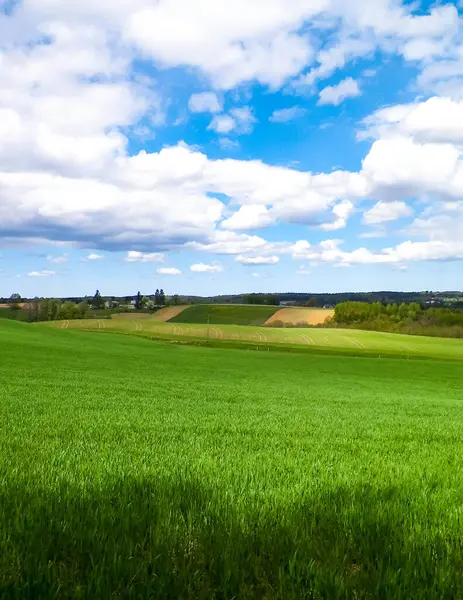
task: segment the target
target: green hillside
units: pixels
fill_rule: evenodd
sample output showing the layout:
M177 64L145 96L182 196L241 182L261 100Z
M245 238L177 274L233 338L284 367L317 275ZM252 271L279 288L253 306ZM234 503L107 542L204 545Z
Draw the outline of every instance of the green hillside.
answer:
M1 598L118 598L261 599L339 598L459 598L463 596L461 525L463 416L461 362L360 358L217 349L158 343L130 335L62 329L3 321L0 325L0 526L0 592Z
M280 308L275 306L243 305L205 305L199 304L188 307L178 315L169 321L171 323L182 323L203 324L220 325L224 324L237 325L262 325Z

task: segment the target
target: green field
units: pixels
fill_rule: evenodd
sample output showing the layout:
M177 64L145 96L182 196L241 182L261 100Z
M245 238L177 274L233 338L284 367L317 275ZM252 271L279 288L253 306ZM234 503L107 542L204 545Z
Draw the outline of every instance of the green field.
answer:
M154 342L139 336L85 331L0 321L0 598L144 598L217 599L383 598L418 599L463 598L463 388L462 363L457 360L400 360L317 355L317 347L309 353L258 352Z
M103 333L118 332L188 343L194 343L228 347L232 346L265 350L270 349L282 349L311 353L348 354L361 356L419 358L439 358L463 360L463 340L403 335L346 329L304 328L291 328L285 329L229 325L208 325L162 323L146 315L142 318L135 314L121 317L114 316L111 320L98 319L41 323L32 327L87 330Z
M280 308L276 306L244 305L203 305L199 304L188 307L178 315L169 321L171 323L186 323L220 325L224 324L239 325L262 325Z

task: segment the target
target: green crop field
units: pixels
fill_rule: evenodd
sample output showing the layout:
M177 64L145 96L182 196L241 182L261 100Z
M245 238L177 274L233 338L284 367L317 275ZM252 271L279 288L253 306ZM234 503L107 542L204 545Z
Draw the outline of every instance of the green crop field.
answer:
M318 347L305 354L200 347L152 341L139 336L0 321L0 598L73 598L285 599L397 598L405 600L463 598L463 387L461 342L457 353L457 340L436 340L436 359L365 358L317 354Z
M262 325L280 308L276 306L244 305L202 305L198 304L187 308L174 318L170 319L169 323L182 323L205 324L209 323L213 325L229 324L240 325Z
M458 339L448 339L403 335L347 329L299 328L280 329L276 328L227 325L208 325L163 323L145 315L141 318L134 315L114 316L111 320L97 319L41 323L33 326L40 328L72 329L97 331L101 333L120 332L155 338L187 342L205 343L210 345L235 346L248 348L296 350L302 352L354 354L360 356L372 355L377 357L396 356L407 358L431 357L463 360L463 341Z

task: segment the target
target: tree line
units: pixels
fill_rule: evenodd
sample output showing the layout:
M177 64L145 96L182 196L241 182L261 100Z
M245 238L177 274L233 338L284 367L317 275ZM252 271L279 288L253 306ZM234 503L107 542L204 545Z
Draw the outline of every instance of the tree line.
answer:
M278 306L280 303L280 299L278 295L274 294L261 294L257 293L255 294L250 294L243 296L243 300L244 304L259 305L263 305Z
M344 302L335 307L331 325L388 332L445 337L463 338L463 311L445 308L424 308L417 302L396 304L396 303L384 305L379 302L369 304L361 302Z
M121 305L116 301L106 300L97 289L93 297L75 301L70 299L42 298L24 302L19 294L14 294L9 298L7 303L9 308L1 309L0 315L12 319L32 322L62 320L70 320L92 318L109 318L112 314L134 310L155 311L169 303L174 304L180 304L180 299L177 295L168 299L162 289L157 289L153 296L143 296L139 291L134 300L130 296L128 300L129 305Z

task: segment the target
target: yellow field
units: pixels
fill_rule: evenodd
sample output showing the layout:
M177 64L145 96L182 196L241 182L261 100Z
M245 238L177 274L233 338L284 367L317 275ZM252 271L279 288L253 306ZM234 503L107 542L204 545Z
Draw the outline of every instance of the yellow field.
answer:
M153 315L153 320L161 322L166 322L175 317L185 310L186 306L171 306L162 309L157 312Z
M406 357L435 357L463 359L463 340L424 337L345 329L311 328L279 328L227 325L213 326L190 324L165 323L157 321L151 316L128 315L124 318L78 320L41 323L34 326L64 329L97 330L125 333L132 333L166 339L190 339L237 342L248 342L265 350L267 344L272 346L276 344L309 347L313 349L332 350L345 350L350 353L372 355L396 355Z
M318 325L323 324L326 320L334 315L334 310L328 309L305 308L301 307L295 307L291 308L284 308L277 311L265 324L268 325L279 321L285 324L291 324L296 325L300 323L304 323L310 325Z

